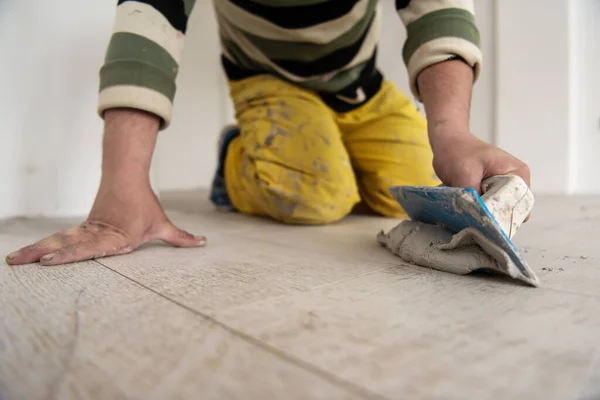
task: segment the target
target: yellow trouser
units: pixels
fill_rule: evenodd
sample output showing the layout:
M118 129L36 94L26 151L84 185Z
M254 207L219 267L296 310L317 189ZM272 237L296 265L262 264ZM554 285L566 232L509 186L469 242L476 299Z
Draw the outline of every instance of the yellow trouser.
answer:
M435 186L440 183L432 167L432 154L426 132L426 122L407 97L390 82L384 82L379 92L360 108L344 113L335 113L314 93L269 75L262 75L230 83L230 89L241 134L229 144L225 166L225 180L228 194L232 203L240 212L265 216L287 223L306 224L319 224L337 221L347 215L361 199L373 210L383 215L393 217L406 217L401 207L390 195L388 188L394 185L424 185Z

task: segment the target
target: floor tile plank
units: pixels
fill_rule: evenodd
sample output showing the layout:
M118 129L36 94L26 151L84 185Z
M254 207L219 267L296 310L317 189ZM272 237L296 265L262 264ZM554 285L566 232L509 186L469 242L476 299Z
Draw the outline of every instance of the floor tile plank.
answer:
M33 400L50 398L69 399L132 399L136 398L203 399L350 399L355 400L370 397L298 366L275 354L241 338L236 334L152 292L95 262L91 261L58 267L45 267L30 265L15 267L0 265L0 398ZM0 252L5 252L31 237L0 234Z
M404 268L393 268L308 292L231 309L216 314L218 319L259 339L308 362L336 372L342 377L389 398L395 398L399 392L406 398L431 399L524 399L529 398L562 399L573 398L583 386L591 366L600 352L600 299L592 297L518 286L506 281L480 276L459 277L434 271L408 273Z

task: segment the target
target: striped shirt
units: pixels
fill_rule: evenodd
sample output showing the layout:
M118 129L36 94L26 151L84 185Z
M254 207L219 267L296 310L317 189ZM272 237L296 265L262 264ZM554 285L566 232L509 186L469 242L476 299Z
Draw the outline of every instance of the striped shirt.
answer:
M213 0L219 28L223 68L231 81L259 74L269 73L316 92L335 110L344 111L361 105L378 91L382 77L376 66L377 46L381 28L380 0ZM196 0L119 0L114 30L100 75L99 112L115 107L130 107L154 113L162 119L164 129L171 121L173 100L176 90L176 81L189 16ZM407 30L407 38L403 47L403 58L408 70L411 90L416 98L420 100L416 80L419 72L430 65L453 58L459 57L473 67L476 79L481 67L482 57L479 47L479 34L475 21L472 0L396 0L396 9Z

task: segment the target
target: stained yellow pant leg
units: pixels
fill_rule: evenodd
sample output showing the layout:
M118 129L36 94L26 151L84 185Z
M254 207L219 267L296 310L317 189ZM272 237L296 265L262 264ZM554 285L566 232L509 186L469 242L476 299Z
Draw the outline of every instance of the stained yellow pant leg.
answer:
M306 224L320 224L336 221L347 215L359 200L358 189L352 167L333 114L318 97L310 92L271 76L264 75L229 83L241 135L232 141L228 149L225 166L225 178L228 194L233 204L240 212L265 216L287 223Z
M371 209L385 216L402 218L407 216L400 206L391 196L388 190L390 186L405 185L437 186L441 183L436 176L432 167L433 155L428 140L426 122L409 99L404 95L390 82L384 82L379 93L366 104L355 110L337 115L337 121L342 132L342 136L355 170L361 197Z

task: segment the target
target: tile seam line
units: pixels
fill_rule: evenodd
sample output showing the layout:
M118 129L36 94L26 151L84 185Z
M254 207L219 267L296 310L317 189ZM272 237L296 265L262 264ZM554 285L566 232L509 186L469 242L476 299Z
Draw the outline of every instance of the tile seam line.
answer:
M240 331L215 318L167 296L120 272L96 260L92 260L98 265L111 271L145 289L199 317L223 329L238 338L267 352L291 364L336 386L367 399L390 400L377 393L368 390L319 368L312 364L266 343L246 333Z

